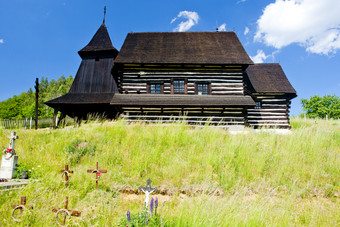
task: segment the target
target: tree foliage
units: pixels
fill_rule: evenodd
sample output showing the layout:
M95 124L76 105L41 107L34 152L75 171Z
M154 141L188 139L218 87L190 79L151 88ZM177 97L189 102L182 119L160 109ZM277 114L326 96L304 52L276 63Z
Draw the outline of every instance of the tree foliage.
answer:
M301 99L302 106L304 111L306 111L306 113L307 117L312 118L326 118L327 115L328 117L329 118L336 118L334 119L340 118L340 99L338 96L334 95L328 95L321 97L317 95L313 95L310 99Z
M46 117L53 117L53 109L44 104L45 102L63 95L68 92L73 82L74 78L70 76L66 78L65 76L60 76L57 81L53 79L49 82L47 78L43 77L39 80L39 94L38 113L39 117L45 118ZM0 119L14 119L30 117L35 117L35 92L30 87L27 92L23 92L18 96L14 96L0 103ZM33 80L32 84L35 82Z

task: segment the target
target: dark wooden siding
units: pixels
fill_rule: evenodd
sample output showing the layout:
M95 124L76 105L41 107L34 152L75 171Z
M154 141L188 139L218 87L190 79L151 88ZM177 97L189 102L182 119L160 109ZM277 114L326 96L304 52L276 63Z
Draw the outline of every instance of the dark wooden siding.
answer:
M289 115L290 101L286 96L282 95L254 95L257 99L254 101L262 103L260 109L256 109L255 107L249 108L247 112L247 121L249 125L255 128L267 127L272 128L290 128L289 123Z
M190 124L205 124L207 123L215 125L222 125L226 126L235 125L245 125L245 117L243 108L202 108L188 107L184 108L168 107L161 108L143 107L122 107L123 114L120 116L125 120L131 122L137 121L146 122L180 122L184 121Z
M243 74L241 70L240 71L230 72L192 72L186 71L180 72L146 71L126 71L121 75L119 89L120 93L126 94L135 94L139 93L144 94L148 93L148 84L153 83L163 83L163 90L164 94L171 94L172 88L172 81L175 79L185 79L186 85L186 94L191 95L195 95L196 91L196 83L209 83L211 95L244 95L243 86Z

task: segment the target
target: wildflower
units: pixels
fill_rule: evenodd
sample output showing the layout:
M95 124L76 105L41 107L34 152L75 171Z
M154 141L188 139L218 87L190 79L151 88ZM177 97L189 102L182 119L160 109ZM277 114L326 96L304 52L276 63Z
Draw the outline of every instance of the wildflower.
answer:
M158 206L158 198L156 196L155 205L156 210Z
M166 202L167 201L164 201L162 206L164 207L164 206Z
M131 220L130 214L131 214L129 210L127 212L127 221L130 222Z
M151 214L153 212L154 204L154 200L152 196L150 203L150 208Z

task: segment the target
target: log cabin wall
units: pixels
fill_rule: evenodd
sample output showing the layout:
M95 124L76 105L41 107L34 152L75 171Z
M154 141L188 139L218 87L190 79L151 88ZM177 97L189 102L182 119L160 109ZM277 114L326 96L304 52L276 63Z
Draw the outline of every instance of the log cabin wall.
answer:
M161 84L161 94L168 95L174 94L173 85L173 80L185 80L185 95L198 95L197 90L197 84L208 84L209 91L209 95L227 95L244 96L243 70L242 66L192 66L182 65L166 67L157 65L151 66L144 66L136 64L134 65L125 65L124 70L119 71L118 84L119 93L124 94L146 94L150 93L150 84ZM208 123L216 125L245 125L245 116L246 112L244 108L231 108L227 106L219 108L217 107L168 107L165 105L161 107L122 107L123 114L123 118L128 121L163 122L184 121L195 124L204 124Z
M144 94L148 93L148 86L152 83L161 83L163 90L162 94L171 94L172 81L175 79L181 79L185 80L186 90L186 94L191 95L197 94L196 84L201 83L208 83L211 96L212 95L244 95L243 74L242 70L238 69L221 71L154 71L148 71L148 69L143 69L145 70L137 71L127 70L120 74L121 75L118 81L119 85L119 93L134 94L140 93Z
M248 117L247 121L250 126L256 128L281 128L288 129L290 128L289 121L289 110L291 102L285 95L269 94L252 94L255 98L256 106L252 107L247 110L247 117Z

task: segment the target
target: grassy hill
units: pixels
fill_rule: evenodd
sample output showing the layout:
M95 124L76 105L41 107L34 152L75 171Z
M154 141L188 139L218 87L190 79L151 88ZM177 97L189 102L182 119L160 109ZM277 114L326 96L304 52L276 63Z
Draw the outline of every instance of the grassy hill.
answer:
M27 204L34 205L34 210L25 213L21 226L54 226L54 214L51 207L63 207L66 196L69 196L69 208L81 211L83 216L69 220L70 225L93 226L115 226L125 218L128 208L134 215L143 208L144 195L138 194L138 186L145 185L148 178L152 178L152 186L158 188L159 192L151 196L159 199L160 204L166 201L165 205L159 207L158 211L167 226L297 226L301 225L316 226L340 226L340 121L309 120L293 119L291 133L287 135L249 132L245 134L231 135L225 130L216 128L194 128L184 124L160 125L128 124L122 121L108 122L92 122L77 128L67 128L55 130L17 130L16 152L19 156L20 170L30 170L31 179L36 179L23 189L0 193L0 221L2 226L12 226L13 222L10 217L13 204L18 204L20 196L27 195ZM109 173L103 174L99 182L99 189L95 191L95 184L87 170L95 167L97 160L101 169L107 169ZM66 164L74 171L67 189L62 182L60 171ZM0 129L0 142L2 150L8 146L9 130Z

